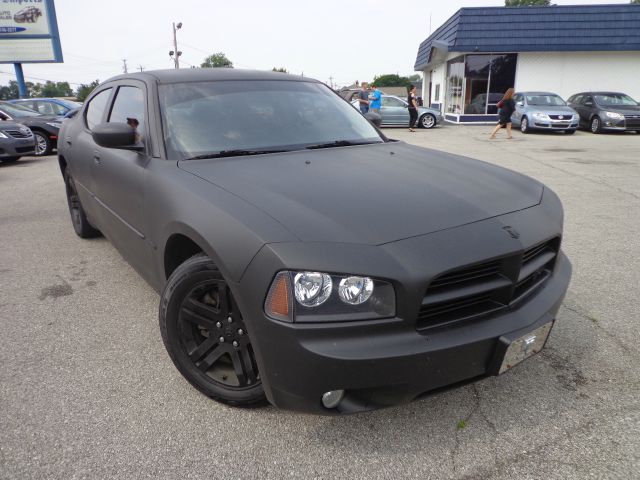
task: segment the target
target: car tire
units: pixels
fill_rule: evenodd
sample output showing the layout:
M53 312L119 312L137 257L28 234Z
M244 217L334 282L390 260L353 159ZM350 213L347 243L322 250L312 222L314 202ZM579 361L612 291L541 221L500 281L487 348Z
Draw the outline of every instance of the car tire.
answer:
M591 119L589 127L591 132L595 134L597 134L601 133L602 129L602 124L601 119L597 116L595 116Z
M214 262L204 254L197 254L184 262L173 271L161 295L159 314L160 330L164 344L174 365L189 383L205 395L220 402L236 407L257 407L265 404L266 400L249 335L241 314L227 283Z
M571 134L575 134L576 130L574 129L570 129L572 130L565 130L565 133L571 135Z
M529 121L527 117L523 116L521 120L520 126L520 130L523 134L527 134L531 133L531 129L529 126Z
M420 118L418 123L421 128L430 129L435 127L437 122L435 116L429 113L423 114Z
M50 154L53 148L52 142L51 141L46 134L40 131L33 131L35 139L35 156L45 156Z
M0 162L9 163L13 163L18 161L21 157L22 156L14 156L12 157L7 157L0 159Z
M93 238L101 235L100 231L91 225L91 224L88 220L79 198L75 184L67 166L65 167L63 176L64 178L67 201L73 227L76 234L82 238Z

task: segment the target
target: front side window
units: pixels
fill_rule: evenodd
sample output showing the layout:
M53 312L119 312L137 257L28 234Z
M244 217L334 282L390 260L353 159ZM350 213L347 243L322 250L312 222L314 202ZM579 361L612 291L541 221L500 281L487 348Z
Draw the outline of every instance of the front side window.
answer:
M314 82L250 80L246 81L218 81L181 83L161 85L159 90L160 102L167 152L170 157L186 158L238 150L294 150L332 142L353 143L378 143L384 141L373 126L355 109L325 86Z
M390 97L383 97L382 100L382 107L403 107L405 106L404 102L396 98Z
M138 141L141 139L145 126L144 92L139 88L130 86L122 86L118 89L111 112L109 116L108 122L113 122L126 123L136 131Z
M102 91L92 98L87 107L86 114L86 122L89 129L91 129L97 124L101 123L111 92L111 88Z
M37 101L37 111L45 115L56 115L57 113L54 109L51 103L39 101L38 103Z
M0 102L0 107L9 115L14 118L25 117L39 116L39 113L31 109L22 106L17 104L11 104L7 102Z

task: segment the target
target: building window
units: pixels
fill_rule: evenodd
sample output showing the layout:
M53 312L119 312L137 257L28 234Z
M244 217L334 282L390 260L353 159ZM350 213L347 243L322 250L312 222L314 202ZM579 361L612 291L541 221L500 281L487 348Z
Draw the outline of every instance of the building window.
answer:
M447 91L446 95L447 109L447 113L460 114L463 112L462 106L463 102L464 61L464 56L460 56L448 62L447 67Z
M489 75L491 63L491 55L477 55L466 55L465 62L465 91L464 114L486 114L487 94L489 83Z
M497 104L503 96L507 89L514 87L516 70L517 54L502 54L498 55L492 55L491 64L489 84L489 89L487 109L487 114L497 114Z
M435 86L434 101L435 102L439 102L440 100L440 84L436 84Z

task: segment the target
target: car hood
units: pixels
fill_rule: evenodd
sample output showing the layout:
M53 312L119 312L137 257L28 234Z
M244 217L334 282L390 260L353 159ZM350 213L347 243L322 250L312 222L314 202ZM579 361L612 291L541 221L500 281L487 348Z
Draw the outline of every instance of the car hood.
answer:
M10 130L18 130L25 127L23 124L15 122L16 121L0 121L0 129L1 131Z
M624 115L640 115L640 106L612 106L610 107L603 106L599 107L602 111L608 111L613 112L620 113Z
M554 115L577 114L577 112L572 108L568 106L528 106L527 109L531 112L541 112L550 115Z
M521 174L480 161L397 142L381 144L289 152L281 154L184 161L179 162L179 167L232 193L259 208L283 225L302 241L342 242L377 245L450 228L531 207L539 203L543 192L541 184Z

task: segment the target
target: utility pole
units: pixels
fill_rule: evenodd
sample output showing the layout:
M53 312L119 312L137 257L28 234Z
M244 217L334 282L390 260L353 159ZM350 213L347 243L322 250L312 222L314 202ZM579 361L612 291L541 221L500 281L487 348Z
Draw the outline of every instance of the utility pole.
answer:
M138 65L140 66L138 67L140 72L143 72L144 68L142 65Z
M127 64L127 60L125 59L122 60L123 64L123 73L127 74L128 72Z
M175 21L173 24L173 33L174 49L171 53L170 51L170 56L173 56L175 69L179 69L179 56L181 56L182 52L178 50L177 40L177 36L176 34L177 30L181 28L182 27L182 23L180 22L176 25Z
M333 85L333 77L331 76L329 77L330 83L330 85L332 89L334 88Z

